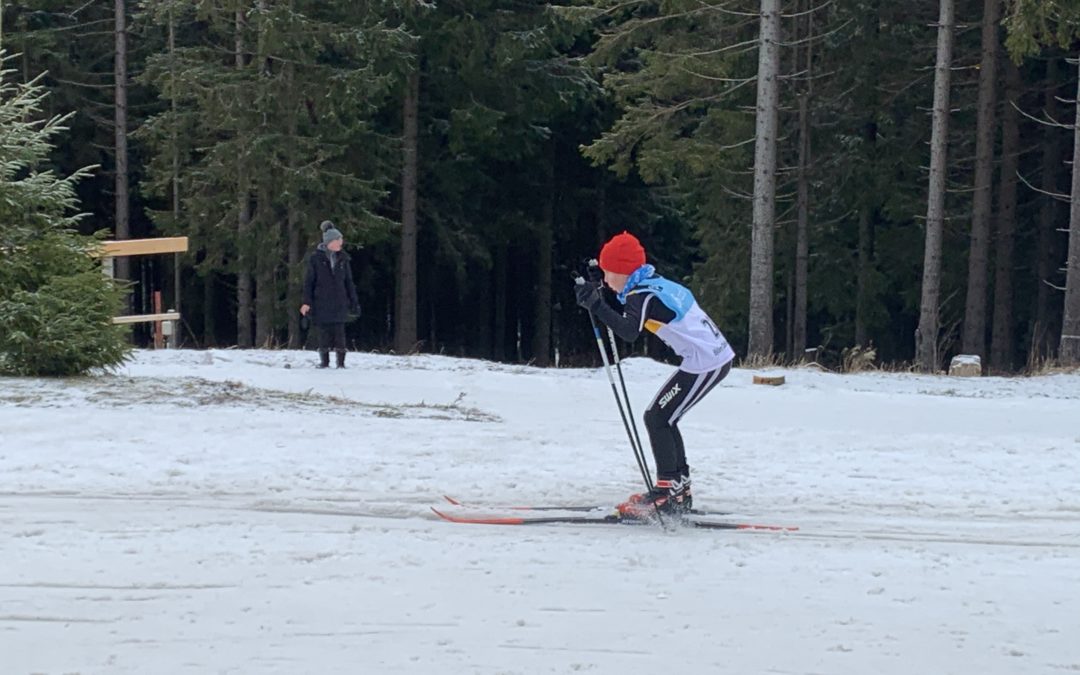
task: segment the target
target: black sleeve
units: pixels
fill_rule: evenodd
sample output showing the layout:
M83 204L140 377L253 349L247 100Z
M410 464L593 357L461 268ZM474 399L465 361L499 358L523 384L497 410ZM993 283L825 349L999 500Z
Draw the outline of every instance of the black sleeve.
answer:
M360 308L356 287L354 282L351 264L351 259L347 259L344 261L346 268L346 283L351 305L359 314L359 306Z
M314 292L316 272L314 257L314 253L308 257L303 287L303 299L302 303L311 306L314 304Z
M622 315L604 303L599 303L594 311L596 318L611 328L618 337L628 342L632 342L638 338L643 328L646 320L651 319L666 323L674 319L674 312L658 301L653 293L636 293L629 296Z

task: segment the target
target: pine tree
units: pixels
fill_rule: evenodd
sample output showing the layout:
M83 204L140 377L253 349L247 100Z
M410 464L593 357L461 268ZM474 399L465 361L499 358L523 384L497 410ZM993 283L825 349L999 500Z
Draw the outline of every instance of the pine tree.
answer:
M945 212L945 198L947 166L948 130L950 114L950 90L954 35L954 0L940 0L940 11L938 25L938 46L935 74L933 120L923 276L921 308L916 337L916 356L918 367L925 372L935 372L940 366L941 355L939 349L941 269L942 246Z
M751 263L749 334L748 356L769 357L773 350L773 288L775 211L777 176L777 151L780 83L780 52L781 30L780 0L761 0L761 23L758 53L756 126Z
M74 214L78 206L74 185L89 173L89 169L61 178L45 166L56 136L64 131L69 116L40 117L46 93L38 80L19 85L12 83L15 73L6 69L0 72L0 374L66 376L121 365L129 351L124 328L112 325L111 318L120 312L123 292L104 275L92 255L95 239L78 235L74 229L80 217Z
M1002 118L1002 159L1000 175L999 206L996 218L996 248L995 253L994 300L990 362L991 368L999 372L1010 372L1013 367L1014 340L1013 321L1014 288L1013 284L1017 194L1017 171L1020 149L1020 117L1016 102L1021 89L1021 79L1018 67L1007 59L1003 66L1005 70L1005 93Z
M1071 48L1080 35L1080 5L1074 2L1064 3L1053 3L1036 0L1013 0L1011 12L1006 21L1009 32L1007 44L1014 58L1036 53L1041 45L1056 44L1065 49ZM1080 366L1080 83L1074 99L1076 113L1073 125L1074 146L1073 150L1068 257L1067 256L1064 308L1059 353L1059 361L1066 366Z
M962 349L966 353L986 358L986 322L992 204L993 200L992 188L994 159L994 142L996 125L999 36L998 35L1001 0L984 0L982 26L982 52L979 75L974 192L967 287Z

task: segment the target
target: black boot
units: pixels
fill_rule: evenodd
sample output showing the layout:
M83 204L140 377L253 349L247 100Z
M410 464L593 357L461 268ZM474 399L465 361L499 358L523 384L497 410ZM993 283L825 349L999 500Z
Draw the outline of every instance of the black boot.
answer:
M320 360L320 365L317 367L321 369L329 367L329 350L321 350L320 348L319 352Z
M643 519L651 517L658 511L664 514L678 515L691 511L692 506L691 482L688 475L663 477L658 476L654 487L647 493L633 495L625 502L618 505L617 509L622 517L635 519Z
M336 352L337 357L336 362L337 368L341 369L345 369L345 361L346 351L340 350Z

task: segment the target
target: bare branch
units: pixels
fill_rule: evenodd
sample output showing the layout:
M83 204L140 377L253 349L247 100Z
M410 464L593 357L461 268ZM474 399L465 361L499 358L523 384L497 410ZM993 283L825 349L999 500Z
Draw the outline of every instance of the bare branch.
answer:
M600 15L612 14L624 8L634 5L638 5L642 4L647 0L631 0L609 8L601 12Z
M1017 106L1015 102L1010 100L1010 104L1019 112L1026 117L1042 125L1046 126L1072 129L1073 125L1069 124L1069 125L1056 122L1044 110L1044 114L1052 121L1048 122L1040 119L1028 113L1018 106Z
M755 142L756 138L752 136L746 140L733 144L718 147L717 150L728 150L733 149L747 145Z
M699 4L704 6L707 10L729 15L749 17L757 18L760 17L760 13L756 12L745 12L728 9L722 6L716 5L708 5L703 0L699 0Z
M111 17L109 18L63 26L58 26L20 31L21 35L29 36L60 32L80 29L99 24L106 24L111 23L115 20Z
M781 18L787 19L790 18L795 18L818 12L819 11L828 7L833 4L831 0L829 0L821 5L809 9L805 11L791 14L781 14Z
M827 33L813 35L799 40L788 42L779 42L780 46L791 47L809 43L815 43L836 33L843 29L849 24L853 22L853 19L849 19L839 26Z
M738 192L729 188L725 186L721 185L721 189L726 193L736 198L743 199L747 201L753 201L753 195L744 193Z
M756 76L748 78L727 78L711 76L696 72L684 66L679 66L680 70L690 75L703 79L717 82L740 83L745 83L756 80Z
M1032 184L1018 171L1016 175L1022 183L1037 193L1042 194L1066 203L1071 203L1071 197L1068 195L1057 193L1047 191L1036 187Z
M651 53L668 56L683 56L694 57L709 56L722 53L737 48L748 48L745 50L750 51L758 46L759 40L755 37L754 39L730 45L713 50L709 50L701 52L693 52L681 54L677 53L655 51Z

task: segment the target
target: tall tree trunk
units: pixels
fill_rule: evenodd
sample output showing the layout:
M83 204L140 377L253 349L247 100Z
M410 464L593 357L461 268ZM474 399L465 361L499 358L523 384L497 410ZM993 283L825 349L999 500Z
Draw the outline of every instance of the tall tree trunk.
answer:
M809 198L810 135L809 112L809 93L799 97L799 116L800 134L798 182L798 206L796 240L794 294L793 341L791 358L795 361L800 361L804 356L807 344L806 324L807 320L807 309Z
M287 317L288 345L289 349L296 349L302 346L299 307L302 303L303 261L303 239L297 209L297 199L294 191L290 190L285 206L286 213L287 269L286 313ZM298 122L296 110L290 106L288 117L288 164L290 180L294 180L297 174L296 165L297 158L296 143ZM294 63L290 61L283 67L290 99L295 100L296 68Z
M1056 291L1047 284L1054 280L1058 265L1056 257L1057 222L1059 209L1056 199L1044 194L1040 210L1036 249L1037 292L1036 297L1036 320L1033 329L1033 348L1036 353L1030 356L1035 359L1047 356L1057 346L1059 318ZM1058 178L1062 163L1062 145L1064 140L1058 128L1045 127L1042 143L1041 188L1044 192L1058 193ZM1051 55L1046 64L1046 89L1044 97L1045 114L1052 119L1059 119L1057 98L1058 60Z
M417 341L417 249L418 224L417 220L418 182L418 119L420 75L417 69L408 74L406 83L403 110L402 229L397 282L395 348L398 353L409 353L415 348Z
M278 300L276 289L276 270L282 258L280 231L273 206L271 179L265 168L256 182L256 215L253 219L252 241L256 246L253 262L255 278L255 347L268 349L274 345L274 310ZM269 90L268 82L272 75L269 38L269 23L266 17L267 0L258 0L256 4L259 16L257 46L256 52L260 69L259 87L262 91L258 95L266 100L270 98L264 94ZM270 131L265 110L262 115L261 132L266 133Z
M475 296L476 317L474 330L478 342L474 345L476 353L485 358L491 358L493 353L494 345L493 322L490 320L494 312L492 286L492 275L488 269L486 274L470 274L470 283L474 284L476 289Z
M178 92L176 76L175 31L175 19L171 6L168 13L168 42L171 92L170 97L170 104L173 123L171 131L172 165L172 204L174 227L179 226L180 216L179 157L179 131Z
M778 118L781 23L780 0L761 0L761 19L757 89L756 132L750 294L749 339L748 356L768 357L773 351L773 292L776 149Z
M953 48L954 10L953 0L940 0L931 147L924 262L919 323L916 332L916 361L919 368L926 372L934 372L940 367L940 356L938 352L939 314L941 271L941 257L943 233L947 163L947 150L952 52Z
M799 99L799 134L798 179L797 196L798 206L795 248L794 303L792 329L792 348L790 358L795 361L801 361L805 354L807 343L806 325L807 321L807 301L809 229L809 177L811 161L811 132L809 106L812 93L813 55L813 13L809 11L812 0L806 0L805 8L800 7L805 13L806 28L805 33L806 45L804 71L807 84Z
M507 328L508 324L507 315L507 285L508 257L509 253L507 242L500 240L495 244L493 278L494 302L493 331L493 359L500 362L506 360Z
M244 158L240 157L237 163L237 204L238 210L237 233L236 285L237 299L237 346L241 348L251 348L253 332L252 301L252 289L250 226L251 216L250 193L251 187ZM238 9L235 15L235 63L238 70L243 70L245 64L243 34L245 20L243 11Z
M236 263L237 271L236 285L237 299L237 346L241 348L251 348L253 344L253 290L251 230L250 180L241 160L238 170L238 198L237 257Z
M538 239L536 284L537 294L535 305L535 321L533 339L533 360L538 367L549 367L551 362L552 275L554 239L554 208L556 196L555 191L554 169L556 159L553 144L548 162L547 198L543 208L543 215L539 226Z
M179 227L180 219L179 150L178 112L176 76L175 33L175 19L171 5L168 12L168 42L171 92L170 101L173 123L171 131L172 165L172 206L173 228ZM174 256L174 290L175 298L172 310L182 315L183 309L183 296L181 256ZM183 332L178 329L172 339L173 346L182 346L183 341Z
M217 319L216 315L217 299L217 291L215 287L215 277L213 271L207 270L202 279L203 303L203 345L208 348L217 345Z
M302 301L302 287L304 270L303 263L304 254L302 233L295 204L291 200L287 207L286 215L288 266L286 310L288 318L288 346L292 349L302 348L302 338L300 324L300 315L298 309Z
M1076 115L1074 125L1074 140L1072 169L1069 238L1068 254L1066 266L1066 285L1059 356L1060 363L1065 366L1080 366L1080 81L1078 81L1076 103Z
M872 266L872 249L873 229L871 207L865 204L860 210L858 228L858 263L856 300L855 345L865 347L869 345L868 324L870 309L870 289Z
M127 239L131 237L129 217L129 188L127 132L127 49L126 0L115 0L114 10L115 31L114 78L115 89L114 96L115 179L115 235L117 239ZM131 280L130 257L120 257L115 260L117 278Z
M863 186L861 196L857 201L859 212L857 252L857 273L855 324L855 345L861 347L868 347L871 342L870 328L872 305L876 298L872 285L874 277L874 229L881 200L874 190ZM879 91L875 83L866 77L857 94L857 100L864 102L866 116L862 126L862 134L864 145L864 160L869 168L869 175L875 173L878 162L878 135L877 114L881 107ZM880 45L881 10L882 0L874 0L862 16L862 30L875 47ZM871 72L881 66L877 61L878 55L873 48L868 56L871 60L868 65Z
M1019 113L1015 107L1022 84L1018 68L1009 59L1005 59L1005 98L1002 123L1002 155L997 222L997 235L995 261L994 306L990 361L991 369L1000 372L1013 370L1013 284L1014 244L1019 148Z
M426 287L433 290L426 294L428 321L428 333L427 342L431 351L442 352L446 347L440 347L437 335L438 323L438 318L436 310L437 306L438 290L434 289L431 283ZM425 271L430 273L430 269Z
M990 242L990 224L992 209L992 183L993 179L998 49L998 29L1001 0L984 0L984 13L982 25L982 48L977 109L975 177L967 291L962 348L965 353L986 357L986 326L988 266Z
M785 335L784 352L788 361L791 362L797 361L794 351L795 281L794 258L793 255L791 268L787 271L786 278L786 291L785 295L786 301L785 330ZM792 244L792 252L796 247ZM797 223L793 225L797 230Z
M258 219L261 232L257 239L255 306L255 345L259 348L272 348L275 344L275 309L279 302L276 281L277 269L282 258L280 230L279 224L274 222L274 214L268 185L259 189L259 209L265 211L265 216Z

